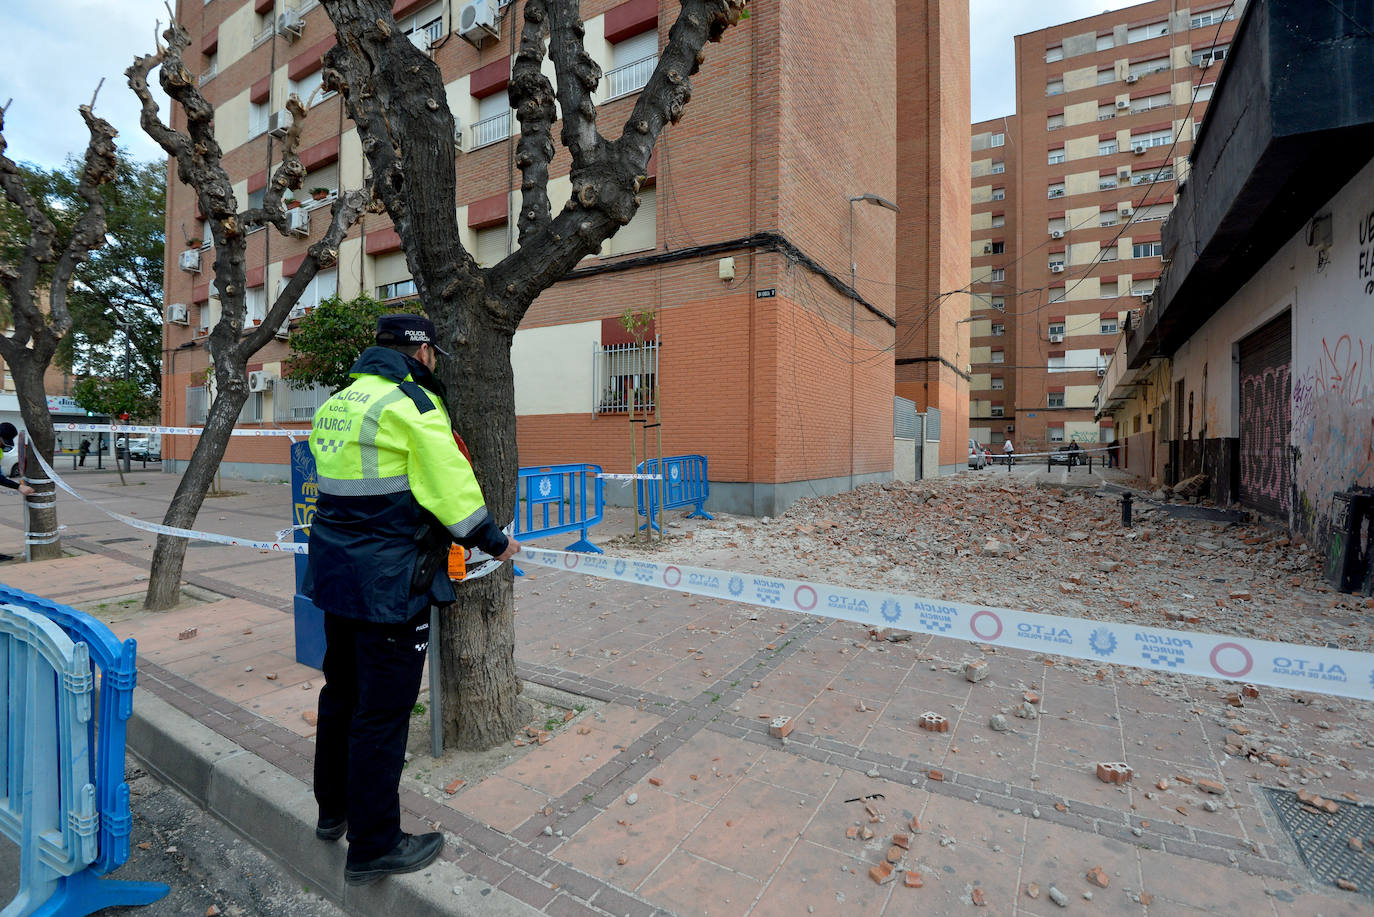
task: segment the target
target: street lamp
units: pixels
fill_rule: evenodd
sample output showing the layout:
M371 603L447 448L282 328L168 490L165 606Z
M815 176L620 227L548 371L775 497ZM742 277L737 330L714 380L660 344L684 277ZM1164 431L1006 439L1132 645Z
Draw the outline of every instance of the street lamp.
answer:
M855 451L856 365L856 341L857 267L854 257L854 203L865 202L896 213L900 212L898 205L886 198L871 192L849 197L849 257L851 272L850 294L851 304L851 376L850 389L851 399L850 422L850 433L849 490L854 490Z

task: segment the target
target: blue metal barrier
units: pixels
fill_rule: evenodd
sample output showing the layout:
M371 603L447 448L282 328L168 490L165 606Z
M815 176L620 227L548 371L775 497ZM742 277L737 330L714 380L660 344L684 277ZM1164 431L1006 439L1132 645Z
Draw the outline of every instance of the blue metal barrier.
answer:
M564 550L588 553L605 553L588 539L588 529L604 519L604 482L599 476L602 471L601 466L589 464L566 464L550 466L519 468L518 473L518 505L514 522L514 534L523 541L551 535L579 531L580 538Z
M296 662L321 670L325 653L324 612L303 594L303 584L308 562L307 555L297 553L294 557L295 587L293 609ZM307 441L292 443L290 448L293 507L294 542L309 542L309 525L313 522L318 496L318 479L316 465Z
M106 625L79 611L0 584L0 676L7 688L7 713L0 730L0 772L4 781L0 803L0 830L20 846L21 871L19 895L3 910L4 917L80 917L116 905L146 905L166 896L167 884L99 879L128 860L132 824L129 789L124 780L126 725L131 715L136 673L136 641L119 642ZM96 704L92 661L100 670L99 700Z
M670 509L690 506L694 507L688 518L698 517L708 519L713 518L704 508L709 495L706 457L702 455L682 455L663 458L665 496L663 509ZM654 519L658 514L659 481L638 481L636 489L638 511L651 519L641 530L652 524L655 530L661 527ZM637 465L637 474L658 474L658 459L652 459ZM646 514L646 492L648 509Z

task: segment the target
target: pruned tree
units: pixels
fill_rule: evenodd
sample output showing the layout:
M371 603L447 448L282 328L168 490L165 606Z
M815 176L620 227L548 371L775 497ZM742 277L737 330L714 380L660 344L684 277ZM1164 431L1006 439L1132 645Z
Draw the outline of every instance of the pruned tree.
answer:
M393 21L391 0L322 0L340 39L325 55L324 85L341 92L376 181L375 188L399 234L421 301L454 359L439 365L449 393L449 411L472 452L489 509L501 523L512 518L517 498L516 419L510 353L514 334L532 301L633 218L656 138L683 114L708 41L717 41L745 12L747 0L684 0L659 61L617 138L609 139L598 131L592 94L603 74L584 46L578 0L529 0L525 3L509 94L521 128L514 159L522 175L518 249L497 264L483 269L461 245L457 221L454 125L438 66L413 45ZM507 739L519 725L511 572L507 568L462 587L457 612L441 636L446 740L457 747L489 747ZM555 215L548 194L549 167L555 153L553 130L561 112L561 142L571 155L571 198ZM557 89L540 70L547 49L557 75Z
M78 109L90 133L76 194L83 208L68 229L60 231L26 183L19 167L7 155L3 129L8 103L0 111L0 184L10 205L18 211L28 239L4 239L6 254L0 256L0 278L7 300L14 331L0 337L0 353L13 375L21 413L33 449L51 463L55 438L44 387L44 376L61 341L73 327L67 300L75 272L92 251L105 244L106 219L101 187L114 179L117 167L114 127L94 114L95 95L90 103ZM30 557L36 560L61 557L53 483L37 484L36 493L28 498L30 510Z
M214 132L214 107L199 91L196 78L183 63L183 52L190 44L188 31L174 20L163 34L166 46L138 59L125 71L128 83L141 102L141 127L172 157L179 179L195 192L212 234L215 254L214 277L222 314L209 335L208 346L213 366L210 376L214 394L203 430L164 517L164 524L188 529L193 524L228 445L230 435L248 395L247 362L268 343L319 270L335 265L344 235L373 201L370 185L342 194L332 203L331 222L322 237L310 246L303 263L273 301L260 325L246 327L247 233L270 225L285 237L290 230L283 198L285 191L299 189L306 172L296 153L308 107L294 95L286 102L294 120L282 143L281 161L267 186L261 207L240 210ZM184 538L160 535L155 546L145 606L155 610L170 608L177 602L187 542ZM186 131L173 129L163 122L147 81L149 73L160 64L159 79L163 89L186 116Z

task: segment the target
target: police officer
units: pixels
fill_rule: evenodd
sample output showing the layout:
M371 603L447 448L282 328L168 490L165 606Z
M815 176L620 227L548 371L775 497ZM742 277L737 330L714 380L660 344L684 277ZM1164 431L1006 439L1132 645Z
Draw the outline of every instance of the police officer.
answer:
M458 447L443 401L443 387L432 371L438 353L434 325L424 316L404 314L379 318L374 346L366 349L350 370L355 382L326 401L315 414L310 444L317 465L319 496L311 531L304 591L325 613L325 684L319 697L314 786L319 809L316 836L330 842L348 834L345 884L367 885L387 875L421 870L438 856L444 841L438 832L412 836L400 830L398 793L411 711L417 698L429 637L429 606L456 600L445 565L452 540L505 561L520 550L519 542L504 535L488 512L471 466Z

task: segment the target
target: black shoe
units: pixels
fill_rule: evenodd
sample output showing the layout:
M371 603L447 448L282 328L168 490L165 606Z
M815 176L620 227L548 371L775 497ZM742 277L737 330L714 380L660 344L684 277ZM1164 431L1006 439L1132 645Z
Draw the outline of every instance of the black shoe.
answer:
M318 819L315 831L317 838L325 841L334 842L343 837L347 829L347 817L332 818L322 816Z
M345 873L345 884L351 886L368 885L388 875L415 872L428 866L437 858L445 842L441 833L433 832L420 835L404 834L400 842L389 852L370 861L346 866Z

